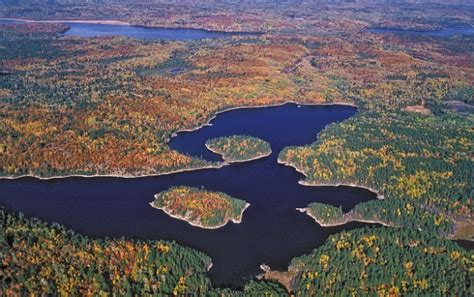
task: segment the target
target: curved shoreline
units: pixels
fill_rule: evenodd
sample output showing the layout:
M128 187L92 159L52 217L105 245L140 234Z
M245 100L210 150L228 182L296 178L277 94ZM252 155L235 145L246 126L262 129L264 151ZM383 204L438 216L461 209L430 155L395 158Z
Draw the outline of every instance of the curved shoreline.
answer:
M159 172L147 174L96 174L92 175L74 174L46 177L31 174L27 174L18 176L0 176L0 179L12 180L31 177L41 180L48 180L68 178L78 178L76 177L85 178L107 177L116 178L138 178L160 176L165 175L169 175L177 173L208 169L219 169L230 164L225 162L221 162L216 165L209 165L190 168L186 168L163 172ZM206 126L212 126L211 121L221 114L230 111L244 109L250 109L282 106L288 104L295 104L303 106L340 106L355 107L359 111L359 107L353 103L349 102L318 103L302 103L292 100L287 100L283 102L272 104L260 105L238 106L227 108L214 112L207 121L203 124L193 128L184 128L172 133L170 138L167 144L169 145L171 138L175 137L182 132L191 132ZM281 163L278 164L285 164Z
M193 221L191 221L186 217L178 215L172 214L168 208L164 207L157 207L154 205L154 201L153 201L149 203L151 207L161 210L167 215L170 217L184 221L193 226L196 227L213 230L216 229L223 227L232 221L233 223L237 224L241 223L243 219L243 215L245 211L250 205L250 204L246 202L240 214L238 219L231 218L227 218L223 223L213 226L205 226L197 222ZM155 194L155 199L156 199L159 194Z
M301 180L297 182L299 183L299 184L304 186L325 187L323 186L334 187L345 186L349 187L366 189L367 190L377 195L377 199L382 200L386 198L377 190L366 186L359 185L354 183L318 183L309 181ZM290 162L284 161L282 161L279 157L277 161L279 164L293 168L296 171L302 174L306 178L308 177L306 173L297 168L295 164Z
M205 147L211 152L221 156L225 163L231 164L232 163L241 163L255 160L267 157L271 155L272 153L272 151L271 148L269 152L262 153L250 158L245 159L233 160L227 158L221 153L216 150L214 150L207 145L209 144L205 144Z
M41 180L66 179L64 178L120 178L129 179L151 177L169 175L178 173L195 171L209 169L219 169L230 164L225 162L221 162L215 165L209 165L190 168L186 168L165 172L160 172L151 174L135 175L103 174L86 175L76 174L61 176L42 177L37 175L33 175L9 176L0 176L0 181L1 179L8 180L12 180L24 178L33 178Z
M332 227L344 225L351 222L358 222L372 224L380 224L386 227L397 227L381 220L370 220L361 218L357 218L353 216L356 215L351 211L343 215L340 219L336 221L331 223L323 222L310 212L310 209L306 207L307 208L297 208L295 209L307 215L313 219L322 227Z
M125 26L138 27L150 29L171 29L194 30L200 30L208 32L216 32L225 33L231 35L262 35L268 32L256 31L244 31L222 30L216 30L210 29L203 27L196 27L190 26L176 27L163 25L161 26L153 26L138 24L134 24L127 21L108 19L101 20L87 19L75 19L67 20L69 19L51 20L39 20L23 18L6 18L0 17L0 21L7 21L29 23L62 23L89 24L106 25Z
M387 227L397 227L381 220L372 220L361 218L356 217L352 209L350 212L344 214L340 219L335 221L336 222L328 223L323 222L311 213L309 207L303 208L297 208L295 209L309 216L313 219L322 227L332 227L344 225L351 222L357 222L373 224L380 224ZM335 187L344 186L356 188L362 188L367 190L377 195L377 199L382 200L386 198L380 194L378 190L365 186L361 186L354 183L322 183L310 182L301 180L297 182L303 186L309 186L322 187L326 186ZM278 157L278 164L294 168L298 172L305 176L307 179L307 174L302 171L294 164L290 162L283 161Z
M204 124L191 128L186 128L180 129L172 133L170 139L177 136L180 132L192 132L206 126L213 126L211 122L213 120L220 114L235 110L250 109L262 108L271 107L276 107L283 106L287 104L294 104L304 106L340 106L355 107L359 112L359 106L351 102L344 102L340 101L329 103L303 103L293 100L284 100L286 101L270 104L259 105L237 106L232 107L221 109L223 110L218 110L212 113L208 120Z

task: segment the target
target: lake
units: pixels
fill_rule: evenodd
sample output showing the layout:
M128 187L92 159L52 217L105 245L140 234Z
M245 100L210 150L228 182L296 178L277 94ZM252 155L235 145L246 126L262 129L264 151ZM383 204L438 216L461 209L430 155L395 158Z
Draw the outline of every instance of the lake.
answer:
M64 33L65 36L96 37L99 36L115 36L119 35L137 39L148 40L188 40L214 38L225 38L233 36L250 35L254 35L257 33L231 32L212 31L199 29L164 28L138 26L94 24L71 23L64 23L71 28Z
M459 35L474 35L474 27L449 27L439 30L426 31L416 30L392 29L388 28L384 29L385 28L376 28L368 29L367 32L378 33L390 33L408 35L433 36L431 37L449 37Z
M211 137L245 134L258 137L269 142L274 152L269 157L249 162L233 164L219 169L210 169L160 176L131 179L119 178L71 178L42 181L34 178L23 178L15 180L0 180L0 203L11 211L21 211L28 216L37 217L47 221L61 223L81 233L95 237L117 237L121 236L144 239L169 239L200 250L211 256L214 264L209 274L215 286L227 285L239 287L260 272L259 265L265 263L274 269L285 270L293 257L309 252L323 243L329 235L345 229L363 226L360 222L332 228L322 228L308 216L295 210L316 201L342 207L346 212L358 203L377 198L375 194L364 189L345 187L307 187L299 185L298 181L304 177L292 168L277 164L278 153L287 145L302 145L314 142L318 134L326 125L347 119L357 112L357 108L346 106L299 106L295 104L287 104L282 106L250 109L240 109L222 113L212 120L212 126L207 126L192 132L182 132L172 139L170 146L179 151L213 160L220 160L218 156L206 150L204 142ZM153 208L147 204L154 199L153 195L174 185L187 185L225 193L248 201L252 205L244 212L242 224L229 223L221 229L211 230L194 227L183 221L168 217L164 212Z
M0 25L5 24L18 23L18 22L10 20L6 20L0 19Z
M146 40L180 40L178 41L213 38L225 38L235 36L259 35L259 33L237 32L230 32L214 31L199 29L167 28L150 27L127 25L93 24L68 22L66 21L63 23L71 28L62 35L67 36L89 37L112 36L125 36L130 38ZM0 24L17 23L22 23L20 21L0 19Z
M238 32L230 32L214 31L199 29L171 28L151 27L128 25L94 24L66 22L63 22L71 28L64 33L65 36L89 37L108 36L124 36L137 39L148 40L181 40L179 41L212 38L225 38L233 36L247 36L258 35L262 33ZM421 30L411 30L384 28L373 28L367 29L368 32L377 33L390 33L410 35L418 35L438 37L449 37L457 35L474 35L474 27L448 27L440 30L425 31ZM7 19L0 19L0 24L11 23L16 23L21 22Z

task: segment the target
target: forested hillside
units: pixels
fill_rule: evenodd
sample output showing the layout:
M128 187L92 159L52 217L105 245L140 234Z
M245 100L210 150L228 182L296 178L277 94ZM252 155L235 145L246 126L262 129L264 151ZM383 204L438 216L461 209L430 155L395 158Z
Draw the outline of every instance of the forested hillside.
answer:
M78 234L57 224L47 224L38 220L8 213L0 208L0 251L2 268L0 274L0 292L2 296L46 295L68 296L72 295L93 296L111 294L125 296L152 294L172 296L198 295L217 296L252 296L270 294L278 296L285 292L282 287L271 282L250 282L241 292L228 289L214 289L206 273L211 264L211 259L205 254L169 241L143 241L124 239L92 239Z
M474 7L469 1L456 0L442 1L438 0L414 1L347 0L287 1L256 0L238 1L222 1L218 0L204 1L185 0L180 2L164 0L129 0L125 1L111 0L55 0L51 1L31 0L14 1L10 0L1 0L0 5L0 17L19 17L37 19L91 19L95 20L116 19L139 25L165 27L203 28L212 30L233 31L288 32L305 32L332 33L353 32L369 26L427 30L447 26L468 26L473 24L472 14Z
M472 157L474 133L473 126L474 122L471 115L462 115L449 112L443 115L430 116L407 113L381 113L365 112L343 123L331 126L322 133L316 143L310 146L286 148L280 155L280 159L304 172L306 176L305 185L334 184L357 185L373 189L383 196L383 200L371 201L357 205L354 210L354 217L362 219L380 221L390 225L434 231L447 235L456 235L465 224L472 226L473 203L472 170L474 163Z
M469 37L454 37L445 39L380 36L364 33L353 37L296 35L292 37L278 35L243 37L195 42L147 42L117 37L89 38L59 37L65 26L55 24L0 24L0 70L3 74L0 83L0 134L2 138L0 145L0 176L34 175L43 177L84 174L139 176L216 165L172 151L167 144L173 133L181 129L192 128L204 123L216 112L229 107L274 104L290 100L306 103L355 102L364 109L393 113L403 108L418 107L441 102L471 104L472 96L473 65L470 56L473 40Z
M168 241L140 241L124 239L93 239L80 235L57 224L50 225L40 221L6 213L2 210L0 214L2 225L0 232L0 253L2 257L2 273L0 293L10 296L21 296L29 293L59 295L87 295L114 294L120 295L147 294L183 295L192 294L211 296L284 296L289 294L281 285L270 281L251 281L240 291L223 288L213 288L206 274L212 259L200 252ZM332 235L325 243L310 254L294 258L289 269L296 275L291 290L298 296L318 295L322 296L336 292L346 295L354 294L405 295L414 294L423 296L444 295L454 293L464 296L472 294L474 254L461 248L457 244L428 233L405 229L381 228L363 228Z
M336 294L344 296L359 295L392 296L437 296L454 295L465 296L472 295L474 276L473 278L474 253L466 251L453 242L439 238L428 233L405 229L381 228L365 228L349 231L345 231L331 237L320 247L316 249L310 254L293 259L289 269L300 272L294 288L297 296L324 296Z

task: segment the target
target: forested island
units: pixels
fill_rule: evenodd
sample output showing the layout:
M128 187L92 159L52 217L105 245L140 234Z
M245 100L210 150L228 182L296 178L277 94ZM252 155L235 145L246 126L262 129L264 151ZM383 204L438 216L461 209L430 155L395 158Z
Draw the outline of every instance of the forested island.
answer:
M194 226L209 229L216 229L224 226L230 221L237 224L241 222L243 214L249 204L242 200L234 198L222 192L214 192L196 188L184 186L176 186L155 195L155 200L149 204L155 208L162 210L171 217L183 220Z
M233 135L233 136L213 138L207 141L205 145L211 151L215 153L220 154L225 161L230 163L239 162L244 162L259 159L270 155L272 151L269 143L255 137L243 135Z

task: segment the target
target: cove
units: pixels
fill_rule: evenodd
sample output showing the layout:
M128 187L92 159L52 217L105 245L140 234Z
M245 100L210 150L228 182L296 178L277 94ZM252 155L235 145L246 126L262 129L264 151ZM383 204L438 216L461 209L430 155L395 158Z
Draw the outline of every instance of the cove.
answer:
M201 156L210 160L220 160L219 156L207 151L204 145L207 138L237 134L246 134L258 137L270 143L273 153L268 157L250 162L233 164L219 169L209 169L159 176L130 179L106 177L88 178L70 178L47 180L24 178L13 180L0 180L0 204L10 211L21 212L28 216L63 224L83 234L95 237L125 237L145 239L167 239L203 251L212 258L213 266L209 273L214 286L240 287L260 272L260 263L268 264L272 269L285 270L293 257L309 252L323 243L330 235L345 229L360 227L363 223L353 223L331 228L322 228L308 216L297 211L296 207L304 207L311 202L322 202L341 207L346 212L358 203L377 198L375 194L363 189L347 187L307 187L297 184L304 177L292 168L277 164L278 153L287 145L304 145L315 141L318 133L327 125L349 118L357 112L357 108L346 106L299 106L295 104L286 104L278 107L271 107L233 110L222 113L211 121L212 126L205 126L193 132L181 132L170 141L171 147L191 155ZM206 188L213 191L221 191L248 201L251 205L244 213L242 224L229 223L223 228L211 230L194 227L183 221L168 217L165 213L149 206L156 193L167 189L175 184Z
M374 28L366 30L372 33L378 33L383 34L390 33L406 35L430 36L433 37L449 37L459 35L474 35L474 27L448 27L440 30L428 30L424 31L420 30L407 30L403 29L383 28Z

